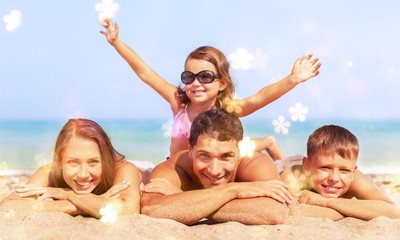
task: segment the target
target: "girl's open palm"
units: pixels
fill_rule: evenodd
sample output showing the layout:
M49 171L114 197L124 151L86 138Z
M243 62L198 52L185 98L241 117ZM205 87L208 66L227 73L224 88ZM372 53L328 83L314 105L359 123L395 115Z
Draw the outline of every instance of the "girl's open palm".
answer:
M313 54L309 54L305 57L301 56L296 61L292 69L291 75L295 77L297 83L300 83L305 81L319 74L319 69L322 63L318 62L319 58L318 57L312 58Z
M107 31L100 31L100 33L104 35L109 43L112 45L117 40L119 32L119 27L117 23L114 24L111 19L107 18L104 20L105 21L100 23L105 29Z

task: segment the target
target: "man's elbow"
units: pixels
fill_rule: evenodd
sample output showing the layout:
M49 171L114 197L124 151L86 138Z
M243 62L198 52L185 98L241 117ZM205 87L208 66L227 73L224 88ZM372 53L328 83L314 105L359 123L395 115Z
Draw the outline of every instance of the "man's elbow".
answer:
M260 212L250 214L250 216L247 212L244 217L239 217L236 221L243 223L241 224L250 225L274 225L283 224L286 220L288 216L288 211L283 210L275 211L269 211L266 209L263 211L258 211ZM220 221L218 222L222 222L224 221Z
M0 201L0 210L6 210L11 209L11 204L8 203L11 201L6 201L2 200L4 201Z
M141 213L148 216L153 218L157 218L170 219L181 223L189 226L197 223L199 220L187 214L171 214L173 213L167 214L169 213L161 209L156 206L146 206L141 208Z
M283 206L278 208L273 211L269 212L264 212L263 215L260 220L261 220L262 223L260 224L269 225L273 225L282 224L287 220L288 214L289 209L285 206Z
M387 212L386 216L389 218L396 219L400 219L400 208L396 206L395 206L393 210L388 212Z

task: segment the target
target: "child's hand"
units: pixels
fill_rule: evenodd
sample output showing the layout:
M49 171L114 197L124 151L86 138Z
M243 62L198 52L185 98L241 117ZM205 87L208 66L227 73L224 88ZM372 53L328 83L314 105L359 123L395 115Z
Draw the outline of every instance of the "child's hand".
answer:
M292 69L291 75L296 83L300 83L305 81L319 74L319 69L321 65L322 64L318 62L319 58L317 57L313 59L312 58L312 54L308 54L306 57L302 56L297 59Z
M327 207L327 198L317 193L306 190L303 190L298 200L300 204L301 203L315 205L323 207Z
M105 21L100 23L103 27L104 27L106 31L100 31L100 33L104 35L109 43L112 45L114 44L114 43L118 38L119 31L119 27L117 23L114 24L111 19L107 18L103 20Z

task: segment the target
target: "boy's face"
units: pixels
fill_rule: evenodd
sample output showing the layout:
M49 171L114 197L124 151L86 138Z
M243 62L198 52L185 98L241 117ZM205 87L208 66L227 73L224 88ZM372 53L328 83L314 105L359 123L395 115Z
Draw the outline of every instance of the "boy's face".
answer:
M189 155L193 162L193 171L204 188L210 188L228 183L234 181L235 176L238 164L239 164L239 155L238 144L236 140L224 141L219 141L207 135L199 135L196 145L190 148Z
M357 168L356 159L347 159L343 158L338 155L331 156L327 154L318 153L310 158L305 157L303 160L303 167L309 179L311 187L317 192L323 196L329 198L337 198L341 196L346 193L350 186L353 180L355 172Z

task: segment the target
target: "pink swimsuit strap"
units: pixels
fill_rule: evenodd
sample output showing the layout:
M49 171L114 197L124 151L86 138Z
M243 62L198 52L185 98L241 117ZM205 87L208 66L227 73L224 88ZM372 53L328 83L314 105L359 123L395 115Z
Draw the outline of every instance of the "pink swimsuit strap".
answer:
M174 119L172 130L172 136L175 137L182 137L188 139L189 139L190 133L191 121L190 123L189 117L187 111L187 106L185 106L185 108L180 110L176 115Z

